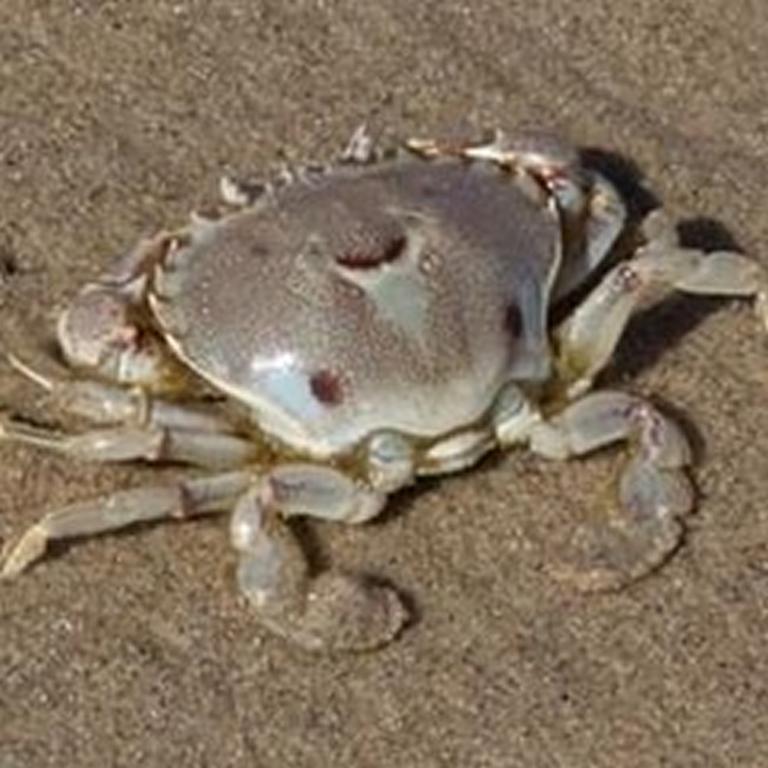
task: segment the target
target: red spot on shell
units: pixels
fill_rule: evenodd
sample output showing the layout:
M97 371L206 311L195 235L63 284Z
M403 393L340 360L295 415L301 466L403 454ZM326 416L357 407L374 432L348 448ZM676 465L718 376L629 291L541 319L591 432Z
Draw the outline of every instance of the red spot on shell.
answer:
M406 245L406 236L397 236L380 243L371 243L369 248L365 247L347 250L336 257L336 262L342 266L355 269L370 269L395 260L402 254Z
M344 395L340 378L333 372L327 369L321 369L310 376L309 382L312 393L317 400L325 405L334 406L341 404L344 398Z

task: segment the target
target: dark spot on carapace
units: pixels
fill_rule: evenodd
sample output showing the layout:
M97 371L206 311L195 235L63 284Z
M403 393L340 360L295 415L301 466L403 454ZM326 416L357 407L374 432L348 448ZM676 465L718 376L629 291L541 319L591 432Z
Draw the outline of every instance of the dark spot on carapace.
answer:
M353 269L371 269L396 260L404 252L407 242L405 234L387 239L380 242L375 242L366 247L348 250L336 256L336 262L341 266Z
M343 402L344 396L341 380L333 371L326 369L321 369L311 375L309 381L311 392L318 401L326 405L331 406L339 405Z
M512 303L507 306L504 318L504 327L507 332L513 339L517 339L521 336L523 329L523 319L521 310L517 304Z

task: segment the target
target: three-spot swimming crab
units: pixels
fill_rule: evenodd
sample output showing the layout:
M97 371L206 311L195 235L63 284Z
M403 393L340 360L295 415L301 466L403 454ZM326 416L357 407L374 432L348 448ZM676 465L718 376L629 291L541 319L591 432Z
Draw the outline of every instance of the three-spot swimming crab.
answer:
M694 495L685 471L691 458L687 439L673 422L642 398L617 391L588 392L616 347L631 314L650 289L754 297L763 322L768 326L768 279L758 263L734 252L705 253L679 245L673 228L658 211L647 216L634 257L611 267L566 317L554 323L554 313L601 266L625 226L625 204L610 181L582 164L576 151L549 138L496 136L486 144L412 140L396 153L378 154L367 132L359 129L335 166L297 173L265 187L223 181L219 217L194 219L188 226L147 239L82 290L58 322L58 342L73 377L47 377L9 353L14 368L45 388L69 411L92 419L95 429L72 436L9 419L2 423L2 436L88 460L170 462L207 470L172 483L125 491L52 511L26 532L5 559L1 574L12 578L44 554L48 541L112 531L134 523L232 509L231 541L239 556L238 585L267 627L310 649L367 649L392 640L408 618L399 595L386 585L336 571L312 574L288 521L297 514L356 524L381 512L389 495L424 476L467 469L493 448L525 445L541 456L565 460L623 440L630 450L618 482L615 518L585 535L582 558L571 566L571 575L585 588L617 587L655 568L676 546Z

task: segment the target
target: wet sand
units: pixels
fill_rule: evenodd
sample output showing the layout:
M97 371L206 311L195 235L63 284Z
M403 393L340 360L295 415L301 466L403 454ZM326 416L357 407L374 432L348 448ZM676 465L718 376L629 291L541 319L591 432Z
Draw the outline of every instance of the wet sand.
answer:
M768 354L768 344L746 304L685 299L668 303L633 324L607 382L654 395L675 408L697 438L700 503L683 549L659 573L617 594L583 597L546 576L552 543L586 514L616 461L614 456L557 466L519 452L398 497L383 521L357 529L311 525L325 558L386 576L410 593L418 618L398 642L375 654L329 658L306 655L264 632L235 593L225 518L163 525L61 547L25 577L0 589L0 766L239 766L627 768L758 768L768 762ZM40 332L49 326L55 310L108 256L214 197L223 171L258 172L280 164L329 157L364 119L392 136L437 134L466 128L540 126L632 160L673 213L686 221L688 238L712 248L732 240L766 262L768 163L768 12L759 3L649 0L566 4L489 0L476 3L432 2L116 2L4 0L0 8L0 255L4 264L0 323L19 315ZM0 451L0 544L25 529L46 508L156 478L153 469L84 466L25 449L3 445ZM2 391L25 394L3 373Z

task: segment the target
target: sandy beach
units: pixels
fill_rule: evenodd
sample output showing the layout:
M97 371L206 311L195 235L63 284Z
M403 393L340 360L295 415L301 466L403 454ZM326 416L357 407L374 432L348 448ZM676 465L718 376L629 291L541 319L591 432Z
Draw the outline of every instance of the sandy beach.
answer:
M431 481L396 497L381 521L355 528L307 524L325 559L392 579L412 600L416 620L396 642L375 654L311 656L266 633L236 593L226 517L160 525L60 546L21 579L0 585L0 767L387 768L758 768L768 764L768 343L747 303L675 297L634 321L604 382L656 398L678 416L695 443L699 503L681 550L659 572L615 594L584 596L547 575L556 545L586 515L617 464L616 453L559 465L519 452L485 461L476 471ZM31 345L45 346L58 308L113 254L215 199L222 173L275 173L280 164L329 159L363 120L390 139L496 128L539 128L560 133L605 160L645 205L652 194L680 219L686 240L707 249L735 245L768 265L768 100L768 7L755 1L649 0L565 4L536 0L427 1L119 0L4 0L0 6L0 324L23 323ZM0 444L0 548L33 523L45 509L173 474L173 470L81 464L23 447ZM35 393L0 369L0 400L34 413Z

